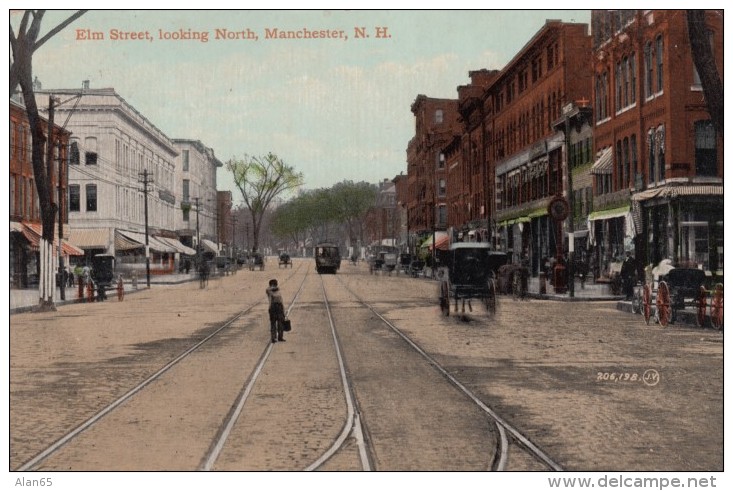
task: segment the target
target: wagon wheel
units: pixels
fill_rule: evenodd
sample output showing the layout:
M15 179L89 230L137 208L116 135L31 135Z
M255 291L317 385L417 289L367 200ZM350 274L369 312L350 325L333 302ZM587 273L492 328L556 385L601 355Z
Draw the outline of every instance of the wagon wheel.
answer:
M717 283L713 291L710 313L712 326L717 330L721 330L723 327L723 284Z
M118 301L123 301L124 297L124 284L122 279L121 278L118 280L117 287L117 293Z
M651 316L651 288L649 284L645 284L642 291L642 313L644 317L646 324L649 325Z
M704 326L706 314L707 300L707 291L704 286L700 286L699 293L697 298L696 307L696 326L700 327Z
M450 290L448 281L443 281L440 285L440 305L441 311L445 316L449 316L450 312L450 297L449 299Z
M659 284L656 300L657 310L657 315L661 326L666 328L669 323L671 316L671 302L669 288L666 282L662 280Z
M488 313L492 315L496 313L497 301L497 293L496 282L493 278L489 278L488 283L487 294L484 300Z

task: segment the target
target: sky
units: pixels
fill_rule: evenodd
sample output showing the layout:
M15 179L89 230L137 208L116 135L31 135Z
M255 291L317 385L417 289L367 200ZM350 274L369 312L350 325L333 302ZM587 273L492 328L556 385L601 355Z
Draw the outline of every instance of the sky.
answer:
M469 83L469 70L503 68L549 19L590 23L590 11L558 10L486 11L384 10L258 10L254 11L178 10L91 10L45 44L34 55L33 70L45 90L80 88L83 80L90 80L90 88L112 88L170 138L195 139L212 148L220 161L273 152L304 175L305 188L327 187L344 180L377 182L406 172L406 147L414 132L414 117L409 108L419 94L440 98L457 98L457 87ZM322 39L267 39L268 29L335 31L334 37ZM43 20L43 34L69 15L68 11L50 11ZM218 189L237 191L224 167L218 171ZM117 39L122 33L143 33L143 39ZM357 28L363 28L368 37L356 38ZM234 39L215 39L225 31ZM240 39L253 34L258 39Z

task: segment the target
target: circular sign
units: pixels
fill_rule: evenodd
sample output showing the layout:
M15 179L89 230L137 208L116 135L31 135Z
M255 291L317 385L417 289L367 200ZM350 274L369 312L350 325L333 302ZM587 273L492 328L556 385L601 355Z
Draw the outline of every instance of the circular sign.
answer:
M548 205L548 213L554 220L558 221L562 221L566 219L569 214L569 205L567 201L563 197L559 197L559 196L552 199Z

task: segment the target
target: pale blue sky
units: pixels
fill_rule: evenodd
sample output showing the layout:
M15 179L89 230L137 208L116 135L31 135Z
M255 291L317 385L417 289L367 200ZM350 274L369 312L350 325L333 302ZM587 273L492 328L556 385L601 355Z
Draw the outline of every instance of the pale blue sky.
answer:
M34 72L46 89L79 87L88 78L92 88L111 87L171 138L199 139L225 161L234 156L274 152L304 174L306 188L326 187L345 179L375 182L406 171L406 146L414 132L414 118L409 108L417 95L455 99L457 86L469 83L468 71L484 68L501 69L549 19L590 23L590 11L507 11L261 11L90 11L42 47L34 56ZM296 40L265 40L265 28L343 30L348 39ZM183 30L209 33L209 41L166 41L158 39L160 29L169 32ZM213 39L217 27L239 32L249 28L260 37L255 41ZM110 30L150 31L153 41L111 41ZM96 41L77 40L77 28L101 32L105 39ZM44 21L45 32L65 14L51 11ZM225 170L219 172L219 189L234 189ZM374 27L387 27L390 39L375 39ZM355 27L367 27L370 39L354 39Z

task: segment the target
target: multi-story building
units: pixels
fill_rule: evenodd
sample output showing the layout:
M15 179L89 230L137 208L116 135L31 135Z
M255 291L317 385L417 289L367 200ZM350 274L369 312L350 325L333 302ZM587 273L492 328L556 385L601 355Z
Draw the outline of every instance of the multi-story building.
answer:
M218 168L224 164L216 158L213 149L206 146L200 141L187 139L174 139L173 144L178 151L175 182L175 193L180 201L180 210L176 213L175 228L181 240L185 245L195 248L200 244L202 250L218 254L221 247L217 230L224 222L220 223L218 196L216 188L216 173Z
M10 223L10 250L9 269L11 288L24 288L30 286L38 281L40 271L39 254L39 243L42 231L39 201L31 158L31 133L25 107L19 102L11 98L9 112L10 147L9 152L10 162L9 201ZM51 202L56 203L59 208L56 223L61 225L61 254L66 257L65 264L69 264L68 257L83 255L82 251L68 243L68 214L66 210L67 177L65 170L68 154L70 133L54 123L53 128L53 140L52 165L46 168L50 169L49 180L49 189L51 193ZM48 138L48 120L41 118L41 126L45 137ZM55 231L56 248L59 243L59 226ZM44 151L44 163L49 153Z
M397 220L398 239L397 243L401 250L406 251L411 250L408 241L407 222L408 178L403 172L395 177L392 181L395 187L395 193Z
M399 210L397 204L397 192L395 183L386 178L378 184L375 204L367 213L366 219L367 239L370 245L383 245L398 246L400 233Z
M488 103L485 97L486 91L501 73L497 70L485 70L469 71L470 84L458 87L460 121L462 125L462 134L459 141L450 142L444 150L448 164L449 193L453 194L449 200L449 225L458 231L456 235L462 240L480 241L490 241L490 218L494 213L493 194L488 191L494 187L494 174L487 164L487 142L486 133L489 120L487 112ZM449 189L453 186L461 189Z
M442 150L456 135L460 134L460 125L458 121L457 100L430 98L422 94L417 97L410 108L415 116L415 135L410 141L407 148L408 180L408 202L407 206L408 224L408 232L411 244L416 244L436 230L444 230L448 227L447 216L448 211L447 200L447 177L445 156Z
M567 196L566 181L566 160L563 154L564 135L552 126L563 114L563 107L576 101L588 101L592 95L592 72L587 65L591 53L588 25L548 20L545 24L500 73L485 92L487 121L485 125L486 164L495 177L495 186L487 191L496 193L487 201L497 203L493 218L499 237L499 247L511 250L515 261L528 260L534 274L541 268L543 258L556 254L561 245L557 243L556 225L548 215L548 203L556 196Z
M634 251L639 264L655 265L665 258L676 264L686 263L716 274L723 274L723 135L714 128L693 60L688 33L686 12L682 10L593 10L592 14L593 38L594 109L595 113L594 146L600 156L594 165L595 181L594 209L606 214L593 222L592 234L602 253L601 263L607 264L627 250ZM705 19L716 67L721 79L723 72L723 11L706 11Z
M83 249L87 256L105 252L117 255L117 266L120 271L144 269L148 249L152 273L161 273L174 271L176 257L192 252L175 238L176 197L174 191L175 159L180 153L168 137L111 88L90 89L86 81L82 89L58 89L36 92L39 103L52 95L68 102L56 106L56 118L68 121L66 126L72 134L70 142L68 205L70 233L70 242Z

